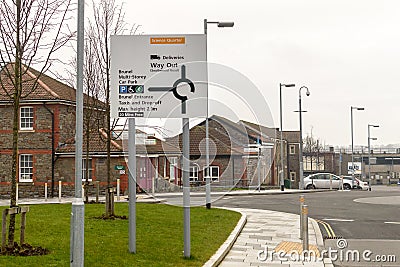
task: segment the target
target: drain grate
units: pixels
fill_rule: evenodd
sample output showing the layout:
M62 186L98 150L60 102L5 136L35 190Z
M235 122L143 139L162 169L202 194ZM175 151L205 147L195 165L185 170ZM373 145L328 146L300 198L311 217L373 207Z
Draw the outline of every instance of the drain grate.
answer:
M341 236L324 236L323 238L324 240L329 239L335 239L333 240L339 239L343 239L343 237Z

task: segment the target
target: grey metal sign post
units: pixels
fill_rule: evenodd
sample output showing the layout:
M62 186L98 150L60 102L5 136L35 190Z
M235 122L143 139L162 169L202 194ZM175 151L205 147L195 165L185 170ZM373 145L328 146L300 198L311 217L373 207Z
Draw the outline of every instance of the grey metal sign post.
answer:
M136 253L136 148L135 139L136 133L135 118L128 118L129 125L128 140L128 151L129 155L128 164L128 179L129 195L129 253Z
M189 150L190 146L189 135L189 118L183 118L182 121L183 132L182 139L183 152L182 163L182 168L183 176L182 174L183 182L183 198L184 220L184 257L189 258L191 254L190 249L191 249L190 234L190 195L189 172L189 164L190 158Z
M83 71L84 49L84 0L79 0L78 2L77 51L77 79L76 102L76 132L75 155L75 197L72 204L70 240L70 266L79 267L84 267L84 204L82 198L82 155L83 135L82 137L83 129Z

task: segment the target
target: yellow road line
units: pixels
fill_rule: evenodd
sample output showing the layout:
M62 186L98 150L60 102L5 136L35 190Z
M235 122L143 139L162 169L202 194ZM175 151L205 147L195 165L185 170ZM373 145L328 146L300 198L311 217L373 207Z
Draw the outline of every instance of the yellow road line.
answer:
M321 220L316 219L316 221L322 225L325 229L328 235L328 237L336 237L336 236L332 228L329 224L329 223L326 222Z

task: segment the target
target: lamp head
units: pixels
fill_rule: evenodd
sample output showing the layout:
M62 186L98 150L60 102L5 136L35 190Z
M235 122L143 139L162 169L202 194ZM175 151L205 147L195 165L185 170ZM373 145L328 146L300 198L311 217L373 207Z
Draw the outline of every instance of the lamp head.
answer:
M287 87L295 87L295 84L282 84L282 86Z
M232 27L234 26L234 22L218 22L217 26L220 27Z
M310 91L308 89L307 87L306 96L310 96Z

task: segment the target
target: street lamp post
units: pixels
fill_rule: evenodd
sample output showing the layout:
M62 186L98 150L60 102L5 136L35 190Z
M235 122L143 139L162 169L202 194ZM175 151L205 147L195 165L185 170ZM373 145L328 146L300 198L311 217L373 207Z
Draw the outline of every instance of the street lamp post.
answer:
M206 178L205 176L206 182L206 208L209 209L211 208L211 183L210 179L209 160L209 132L208 109L208 105L207 103L207 107L206 128L206 168L207 172L203 172L207 174ZM209 21L206 19L204 19L204 33L206 36L206 43L207 41L207 30L208 24L217 24L218 27L232 27L234 26L234 22L227 22ZM207 63L207 50L206 52L206 65ZM208 104L208 100L207 98L207 102ZM207 43L206 46L207 48Z
M299 155L300 167L299 174L300 182L299 189L303 190L304 188L303 165L303 149L302 130L302 114L301 95L301 91L302 89L306 89L306 95L309 96L310 94L308 87L304 86L301 86L299 90L299 116L300 132L300 136Z
M370 137L370 128L373 127L379 127L379 125L374 125L368 124L368 176L368 190L371 191L371 172L370 159L371 149L370 144L370 140L377 140L377 138L374 138Z
M295 84L284 84L280 83L280 144L281 160L281 164L280 181L280 185L281 191L284 191L284 164L283 159L284 161L283 152L284 154L283 145L283 128L282 109L282 87L295 87Z
M351 151L352 151L351 155L352 165L351 163L352 169L352 187L354 184L354 145L353 128L353 111L354 109L359 110L364 110L364 108L362 107L354 107L352 105L350 110L351 112Z

